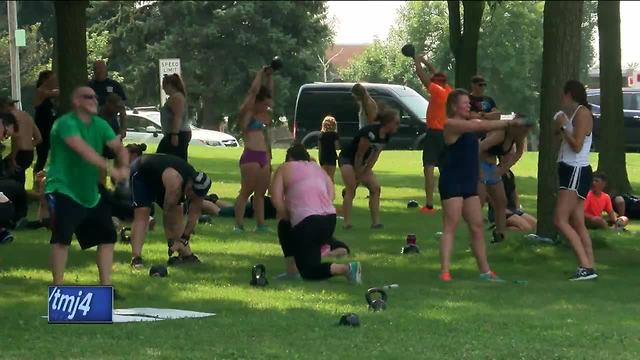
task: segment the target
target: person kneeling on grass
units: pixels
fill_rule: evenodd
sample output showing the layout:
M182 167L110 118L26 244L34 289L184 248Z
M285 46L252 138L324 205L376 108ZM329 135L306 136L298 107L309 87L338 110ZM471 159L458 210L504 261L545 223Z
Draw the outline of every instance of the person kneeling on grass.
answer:
M143 155L140 145L130 143L127 147L131 157L131 170L130 183L133 205L135 209L131 235L132 255L131 266L135 268L143 268L142 249L149 222L151 209L155 201L163 210L163 218L165 233L168 243L169 266L183 263L200 263L199 259L193 253L189 245L190 236L193 232L200 216L203 200L211 186L211 179L205 174L197 171L184 160L176 156L167 154L149 154ZM186 226L183 221L183 209L182 205L185 201L189 202ZM177 251L179 256L171 256Z
M332 181L319 165L312 161L309 154L302 144L294 144L287 152L287 161L276 171L271 186L272 200L281 220L289 220L290 226L286 226L286 222L279 226L279 235L283 251L287 255L292 254L296 265L302 278L308 280L323 280L339 275L344 275L350 282L361 283L361 266L359 262L352 262L348 264L328 263L322 263L321 248L326 242L332 239L336 224L336 212L333 205L334 193L334 186Z
M585 225L590 229L606 229L611 226L617 229L623 229L628 223L627 217L623 216L618 217L613 209L612 202L610 196L603 191L606 186L607 178L605 173L601 172L594 172L593 177L592 186L584 202ZM606 212L608 216L608 221L602 217L603 212Z

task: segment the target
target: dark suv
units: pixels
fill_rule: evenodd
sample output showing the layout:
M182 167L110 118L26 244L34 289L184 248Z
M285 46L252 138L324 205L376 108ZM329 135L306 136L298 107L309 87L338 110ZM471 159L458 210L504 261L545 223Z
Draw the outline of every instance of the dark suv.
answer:
M301 141L307 148L317 147L322 120L327 114L335 117L338 124L338 130L342 147L352 140L359 128L358 115L358 106L351 93L354 83L315 83L302 85L299 91L296 104L294 123L294 136L297 141ZM401 118L401 124L397 134L390 141L387 148L402 149L421 149L426 127L425 120L426 110L428 103L425 98L409 87L399 85L362 83L379 106L383 106L397 110Z
M640 88L623 88L623 102L625 141L625 148L629 151L636 151L640 150ZM592 106L592 110L594 115L594 149L598 148L599 133L598 131L600 124L600 89L591 89L587 91L587 99Z

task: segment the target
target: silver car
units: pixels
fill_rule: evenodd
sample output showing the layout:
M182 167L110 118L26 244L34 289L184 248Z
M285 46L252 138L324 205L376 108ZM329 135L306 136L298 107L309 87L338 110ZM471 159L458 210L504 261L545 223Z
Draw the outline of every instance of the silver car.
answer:
M140 110L127 110L127 133L125 141L132 143L143 143L148 144L159 143L163 136L160 123L160 112L156 111ZM231 135L217 131L202 129L191 125L192 134L192 138L189 145L201 145L213 147L238 147L239 144L236 138Z

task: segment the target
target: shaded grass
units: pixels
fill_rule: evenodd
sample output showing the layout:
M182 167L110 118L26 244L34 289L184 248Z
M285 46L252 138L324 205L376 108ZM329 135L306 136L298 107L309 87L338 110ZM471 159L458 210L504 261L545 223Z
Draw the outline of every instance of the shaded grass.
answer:
M30 359L49 358L249 358L322 358L509 359L636 359L640 354L640 314L637 269L640 252L637 234L594 233L600 281L576 284L565 281L576 266L570 249L528 243L519 232L510 234L507 243L488 247L492 267L510 282L501 285L477 282L477 270L469 249L467 230L459 228L452 270L455 282L448 284L438 282L438 243L433 234L441 229L439 215L424 215L405 207L409 199L423 200L421 159L418 152L384 152L376 169L383 187L382 211L383 231L370 231L365 189L359 189L355 203L354 230L347 232L338 227L336 236L353 247L355 259L364 263L364 287L349 286L342 278L318 283L303 282L281 283L272 278L284 268L275 234L232 234L232 219L215 219L213 225L200 226L192 247L205 263L195 267L171 269L169 279L149 278L146 271L134 272L128 267L130 248L123 244L116 245L114 281L126 298L117 307L169 307L218 313L212 318L132 324L51 326L38 316L46 314L46 286L51 278L47 267L48 235L45 231L20 231L14 244L0 247L0 358ZM214 178L214 189L222 198L232 199L238 191L237 160L241 150L191 148L193 163ZM95 251L82 252L75 243L70 253L66 281L70 284L94 283L97 276L94 263ZM536 197L536 153L528 153L515 169L524 207L534 214ZM389 291L389 309L383 313L368 313L364 299L365 288L398 282L400 288ZM147 265L166 261L166 246L158 229L149 236L144 250ZM248 286L251 265L265 263L271 283L267 288L258 289ZM399 253L408 232L416 233L422 254L403 258ZM334 327L341 313L356 312L361 316L362 328L356 329ZM629 174L635 188L640 188L640 156L628 155ZM281 162L285 152L275 151L274 164ZM517 279L529 281L526 286L512 283ZM251 220L246 221L247 229L254 227ZM630 229L638 231L640 227L635 223ZM337 189L341 189L339 174Z

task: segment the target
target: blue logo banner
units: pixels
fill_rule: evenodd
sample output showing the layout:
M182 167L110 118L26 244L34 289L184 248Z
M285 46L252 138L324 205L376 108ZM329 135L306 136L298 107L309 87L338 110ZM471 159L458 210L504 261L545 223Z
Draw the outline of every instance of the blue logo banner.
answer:
M113 315L113 288L110 286L49 286L48 291L48 323L112 323Z

